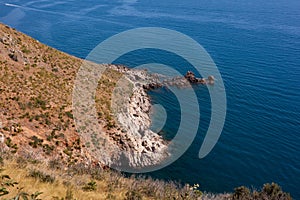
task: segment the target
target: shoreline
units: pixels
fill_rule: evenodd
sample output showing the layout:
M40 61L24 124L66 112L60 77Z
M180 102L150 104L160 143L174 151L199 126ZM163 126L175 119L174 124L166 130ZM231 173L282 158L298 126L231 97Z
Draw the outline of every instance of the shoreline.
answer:
M151 122L149 112L151 108L151 100L146 91L164 87L174 86L184 88L196 83L204 84L192 75L188 77L169 77L149 72L143 69L130 69L122 65L100 64L92 64L103 66L120 74L125 74L124 84L129 87L125 95L121 95L122 112L114 111L117 121L121 122L119 127L114 127L108 119L112 113L108 108L99 108L106 115L100 119L102 127L105 132L104 139L108 141L106 146L109 151L104 156L100 154L93 158L91 150L85 142L75 147L78 142L78 137L73 120L71 95L77 71L84 60L74 57L45 45L36 40L5 25L1 25L1 53L6 66L15 66L14 70L7 68L11 74L17 74L15 80L10 83L8 79L6 85L15 84L10 86L13 88L19 84L17 93L7 89L8 101L12 98L16 102L6 102L7 112L12 108L16 108L9 113L10 117L0 116L2 118L7 120L3 121L4 131L1 137L4 143L8 138L17 144L26 143L19 148L26 152L42 152L41 157L48 157L49 152L57 152L66 163L80 160L87 162L94 162L98 160L105 166L114 164L119 165L118 160L124 154L130 166L139 168L158 164L168 156L167 143L163 138L149 129ZM116 77L111 72L110 77L106 77L107 81L116 81ZM17 128L21 133L14 137L11 131ZM64 137L52 139L60 130ZM26 144L28 140L33 140L33 146ZM105 104L109 100L109 96L104 96ZM47 141L47 137L51 137L51 141ZM120 91L124 90L121 84ZM38 146L45 148L43 151ZM109 91L104 95L110 95ZM119 150L126 152L121 154ZM80 158L75 158L74 154Z
M121 128L117 135L125 135L129 138L135 138L131 140L133 152L129 149L126 153L122 152L129 162L129 166L134 168L149 167L158 165L165 159L170 156L170 152L168 152L168 145L169 141L165 140L161 135L150 130L151 122L150 110L152 106L150 97L147 91L165 87L177 87L183 89L191 87L196 84L214 84L214 79L212 76L207 79L195 77L194 73L188 71L185 76L179 77L170 77L155 73L152 73L145 69L131 69L122 65L112 65L108 64L108 68L122 73L124 77L119 80L116 87L124 91L121 95L113 97L112 102L115 107L113 113L115 113L116 120ZM132 89L127 90L128 85L132 85ZM113 102L115 98L119 102ZM119 107L118 108L118 104L123 106ZM120 165L119 163L114 166Z
M122 152L129 162L129 167L140 169L140 168L158 165L169 155L167 151L167 142L159 135L150 130L151 120L150 115L151 101L149 96L143 87L143 85L147 84L153 80L148 76L145 70L134 70L114 65L110 65L109 68L125 74L117 83L115 90L119 92L114 92L112 100L112 109L118 125L121 129L118 133L122 138L122 135L128 139L127 143L131 144L129 149L125 152ZM122 142L124 146L128 145L124 142ZM119 163L115 164L115 167L118 167Z

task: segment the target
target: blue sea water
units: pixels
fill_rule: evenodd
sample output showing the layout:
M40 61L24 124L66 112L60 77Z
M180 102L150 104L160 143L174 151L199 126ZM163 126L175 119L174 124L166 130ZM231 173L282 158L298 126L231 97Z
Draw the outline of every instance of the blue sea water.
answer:
M212 192L232 191L234 187L244 185L257 188L267 182L277 182L296 199L300 199L299 185L300 181L300 11L300 0L282 0L274 1L266 0L240 1L218 0L192 0L180 1L134 0L104 1L46 0L41 1L33 0L0 0L0 21L9 25L53 47L84 59L96 45L113 35L132 28L153 26L168 28L184 33L203 45L215 62L223 78L227 97L227 117L221 137L212 152L203 159L198 159L198 152L210 121L210 98L206 86L194 87L200 104L201 116L198 133L192 145L182 157L171 165L159 171L150 173L152 177L200 184L200 189ZM141 64L154 62L167 64L175 67L184 66L183 71L189 69L189 63L171 54L164 52L156 52L150 49L124 55L115 62L134 67ZM167 138L173 138L172 133L177 131L180 113L176 99L169 91L162 89L150 93L153 103L163 104L169 115L163 132Z

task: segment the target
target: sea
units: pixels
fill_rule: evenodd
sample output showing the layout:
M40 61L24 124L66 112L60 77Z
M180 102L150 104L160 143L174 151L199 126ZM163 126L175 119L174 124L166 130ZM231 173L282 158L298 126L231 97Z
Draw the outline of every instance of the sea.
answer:
M0 0L0 21L23 32L48 45L83 59L99 44L115 34L135 28L148 27L159 27L173 30L184 34L201 44L214 61L222 77L226 91L226 119L220 138L212 150L206 157L199 159L198 153L208 128L211 117L211 102L208 86L200 85L193 87L198 99L200 110L200 121L195 121L199 126L196 137L185 153L176 161L163 169L145 174L154 178L200 185L200 190L211 192L232 192L234 188L243 185L253 188L260 188L265 183L276 182L295 199L300 199L300 32L300 0L294 0L217 0L187 0L183 1L165 0L90 0L84 1L66 0ZM133 67L149 63L159 63L173 67L183 74L193 66L186 60L172 53L155 49L140 49L119 57L114 63L122 64ZM168 89L163 88L149 92L153 104L160 104L165 110L167 117L160 133L167 139L171 140L176 132L180 123L180 107L175 95ZM160 112L153 112L154 118ZM183 131L189 132L188 128Z

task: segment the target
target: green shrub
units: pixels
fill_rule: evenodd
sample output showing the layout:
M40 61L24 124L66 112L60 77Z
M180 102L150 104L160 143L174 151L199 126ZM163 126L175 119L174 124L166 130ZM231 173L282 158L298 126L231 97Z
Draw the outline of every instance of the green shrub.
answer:
M125 195L125 197L126 195L125 200L141 200L143 199L141 194L136 190L129 190L131 191L127 191Z
M242 187L235 188L233 196L233 200L250 200L251 198L251 194L250 190L246 187L244 186L240 186Z
M43 108L41 109L46 110L46 101L42 100L40 95L39 97L35 98L31 98L31 101L33 101L33 103L28 103L28 107L31 107L32 106L36 108Z
M72 190L71 189L67 189L66 193L65 200L73 200L74 199Z
M3 196L9 194L9 191L4 187L0 187L0 196Z
M13 149L16 150L18 149L17 144L13 144L11 138L9 137L7 137L5 141L5 143L8 147Z
M278 184L274 183L266 183L268 184L264 184L263 189L262 187L261 191L252 191L248 188L244 186L242 186L237 188L236 187L231 199L236 200L252 200L256 199L271 200L290 200L292 199L290 195L290 194L287 193L282 191L281 187Z
M49 183L53 183L55 181L55 177L54 177L43 172L38 170L32 169L34 170L30 170L29 175L29 176L37 179L41 181L42 182Z
M65 113L69 118L73 119L73 114L69 111L65 112Z
M50 155L54 149L54 146L46 144L44 145L43 146L43 151L48 155Z
M106 198L104 199L109 200L116 200L116 196L115 196L110 193L106 196Z
M26 46L22 46L21 51L26 54L29 54L31 51L26 48Z
M89 182L84 186L81 188L85 191L95 191L97 188L97 183L96 182L92 180L92 181Z
M72 157L72 153L73 155L72 150L70 147L67 147L67 148L62 151L67 155L67 156Z
M11 180L10 176L6 175L1 175L0 178L0 196L3 196L9 194L9 189L8 191L7 187L13 187L19 183L17 182L16 182L12 180Z
M11 199L16 200L20 200L18 199L22 200L20 199L27 200L42 200L37 197L39 196L43 193L41 192L36 192L32 194L29 194L25 192L21 191L16 195L16 196Z
M44 139L40 139L36 136L33 136L29 139L33 140L29 142L29 145L33 147L33 148L37 148L38 146L42 146L43 140Z
M268 184L264 184L264 185L261 192L260 191L260 196L262 199L269 198L267 199L282 200L290 200L292 199L290 195L290 194L283 192L281 188L278 184L274 183L266 183Z

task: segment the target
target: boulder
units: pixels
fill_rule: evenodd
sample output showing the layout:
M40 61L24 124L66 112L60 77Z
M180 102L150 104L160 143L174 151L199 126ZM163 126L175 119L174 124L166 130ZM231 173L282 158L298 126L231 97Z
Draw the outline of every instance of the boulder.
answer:
M9 57L13 60L17 62L18 62L18 57L16 53L15 52L13 53L9 53Z
M206 84L206 79L202 78L200 78L198 82L202 84Z
M214 84L215 79L214 76L210 75L209 77L208 75L208 83L210 84Z
M0 37L0 42L4 44L5 45L9 45L10 44L9 40L10 42L10 39L6 37L2 37L1 39Z
M194 73L190 71L188 71L184 77L191 83L197 83L198 82L196 78Z
M150 83L146 85L143 85L143 89L148 90L154 90L162 87L163 85L161 83L157 83L153 82L155 83Z

